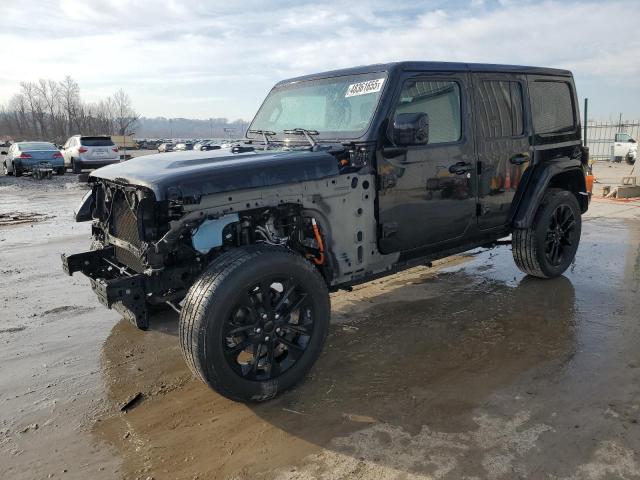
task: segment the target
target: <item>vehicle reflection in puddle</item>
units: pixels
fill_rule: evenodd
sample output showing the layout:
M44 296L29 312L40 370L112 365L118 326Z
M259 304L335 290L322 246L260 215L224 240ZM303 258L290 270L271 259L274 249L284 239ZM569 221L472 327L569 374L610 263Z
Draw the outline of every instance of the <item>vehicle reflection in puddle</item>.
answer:
M593 419L594 398L604 402L615 389L620 409L634 392L620 366L637 363L638 325L636 319L639 261L637 225L599 220L599 229L586 228L576 264L566 276L546 281L522 276L513 264L509 247L503 246L459 258L437 270L415 269L332 296L334 321L322 356L304 383L266 404L247 405L230 402L192 379L179 351L176 314L168 313L156 319L150 332L139 332L123 321L115 326L103 347L102 360L111 409L95 427L96 434L120 450L127 475L170 473L175 478L220 478L230 475L246 478L296 477L290 473L299 467L308 479L323 476L322 461L346 475L352 470L339 468L365 462L368 473L403 472L420 476L444 470L460 475L505 468L524 468L527 461L539 463L543 454L549 470L559 474L576 466L563 463L565 453L555 445L569 436L592 446L591 437L603 438L607 431ZM126 413L119 412L119 406L138 391L145 399ZM490 459L509 457L509 462L499 467ZM589 451L575 455L575 462L588 460ZM316 465L311 470L303 464L313 461ZM316 456L328 450L333 457Z

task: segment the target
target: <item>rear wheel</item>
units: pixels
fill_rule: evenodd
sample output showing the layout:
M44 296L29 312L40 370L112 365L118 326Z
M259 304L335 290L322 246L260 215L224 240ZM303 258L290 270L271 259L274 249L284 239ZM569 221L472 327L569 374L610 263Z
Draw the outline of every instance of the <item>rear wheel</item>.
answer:
M14 164L12 166L13 172L16 177L21 177L23 173L22 168Z
M66 170L65 166L60 168L56 170L57 175L64 175Z
M320 354L327 334L330 314L329 294L324 280L314 266L302 257L285 249L274 247L256 246L236 249L222 255L212 263L191 288L186 297L180 318L180 341L185 358L192 372L213 389L225 396L236 401L263 401L269 399L298 382L310 369Z
M549 189L545 195L531 226L526 229L516 229L513 233L512 249L515 262L520 270L530 275L542 278L551 278L559 276L569 267L575 256L579 244L581 232L581 211L575 195L571 192L559 189Z
M72 158L71 160L71 164L72 172L75 174L80 174L81 172L81 168L76 164L75 159Z

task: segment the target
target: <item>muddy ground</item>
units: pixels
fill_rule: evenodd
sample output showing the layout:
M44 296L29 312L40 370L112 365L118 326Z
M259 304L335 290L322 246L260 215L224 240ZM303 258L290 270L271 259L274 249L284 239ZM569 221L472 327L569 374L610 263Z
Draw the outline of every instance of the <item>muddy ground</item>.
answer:
M221 397L191 377L181 357L177 337L177 314L167 313L155 319L150 332L140 332L98 303L83 276L65 277L60 268L59 253L87 250L89 225L72 223L71 214L86 189L72 174L49 181L0 177L0 218L18 217L27 221L0 223L0 479L133 479L343 479L520 478L579 479L640 478L640 202L619 203L595 199L583 225L583 238L574 266L559 280L541 281L523 276L514 266L509 245L450 258L431 268L422 267L332 295L333 324L323 355L302 385L263 405L236 404ZM595 167L601 178L618 176L606 163ZM119 408L140 392L141 398L125 413Z

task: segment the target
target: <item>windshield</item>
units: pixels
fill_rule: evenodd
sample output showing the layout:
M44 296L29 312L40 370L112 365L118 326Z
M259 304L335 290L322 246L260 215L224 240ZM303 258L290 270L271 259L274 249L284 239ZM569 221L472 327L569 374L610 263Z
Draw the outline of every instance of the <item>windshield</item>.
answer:
M319 138L356 138L361 136L368 128L380 98L386 77L385 71L365 74L336 77L289 83L275 88L271 91L256 115L249 129L255 131L263 130L275 132L277 138L284 138L283 130L299 128L318 131ZM260 135L256 133L248 133L247 138L260 139Z

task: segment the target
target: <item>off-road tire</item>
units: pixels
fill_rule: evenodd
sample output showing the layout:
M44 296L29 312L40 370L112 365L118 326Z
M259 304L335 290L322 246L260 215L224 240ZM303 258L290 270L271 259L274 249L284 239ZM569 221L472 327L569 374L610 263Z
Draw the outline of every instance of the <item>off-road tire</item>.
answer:
M581 210L575 195L570 191L554 188L550 188L545 194L530 227L526 229L515 229L512 234L512 252L517 267L524 273L541 278L552 278L560 276L569 266L573 260L579 244L581 229ZM549 260L545 252L545 242L551 217L556 210L561 204L569 207L575 219L575 239L565 252L559 265L553 265Z
M330 314L330 303L326 283L315 267L300 255L283 248L264 245L239 248L226 252L212 262L191 287L185 299L180 316L179 338L185 359L193 374L218 393L234 401L249 402L267 401L300 381L311 368L319 356L324 344L328 330ZM314 310L313 333L303 354L290 368L274 378L262 381L243 378L230 367L223 351L223 328L235 305L238 294L260 278L275 274L289 276L304 285Z

